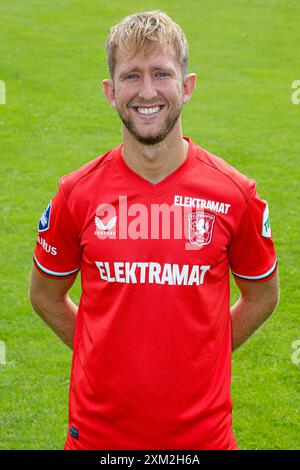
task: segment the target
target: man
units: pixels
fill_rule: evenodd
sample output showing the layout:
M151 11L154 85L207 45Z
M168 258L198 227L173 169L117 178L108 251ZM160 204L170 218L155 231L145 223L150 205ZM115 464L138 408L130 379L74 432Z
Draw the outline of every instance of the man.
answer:
M181 28L161 11L132 14L111 29L106 42L107 56L111 78L103 81L104 93L123 121L123 143L79 169L61 178L58 191L41 216L31 279L30 297L33 307L62 340L73 349L69 410L69 432L64 449L237 449L232 431L232 404L230 394L231 352L244 342L273 312L278 302L278 280L276 255L271 235L267 203L258 197L255 182L182 135L181 118L182 107L190 98L195 87L196 74L187 72L188 45ZM78 309L67 294L81 270L82 293ZM229 267L242 294L233 307L229 309Z

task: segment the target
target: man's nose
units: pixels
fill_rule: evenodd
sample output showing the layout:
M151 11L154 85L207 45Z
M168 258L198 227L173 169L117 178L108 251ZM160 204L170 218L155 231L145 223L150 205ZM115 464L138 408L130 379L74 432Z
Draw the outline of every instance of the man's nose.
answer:
M142 79L140 85L139 93L139 97L144 99L145 100L150 100L157 96L157 93L151 77L147 75L145 75Z

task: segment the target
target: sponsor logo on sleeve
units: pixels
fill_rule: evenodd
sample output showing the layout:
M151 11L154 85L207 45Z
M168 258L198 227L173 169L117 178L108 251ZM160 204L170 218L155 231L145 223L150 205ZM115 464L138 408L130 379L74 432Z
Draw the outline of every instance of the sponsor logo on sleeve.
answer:
M52 254L50 255L56 256L57 254L57 248L50 245L46 242L46 240L39 236L37 236L37 241L42 247L46 252L47 253Z
M263 213L262 222L262 236L265 237L270 238L271 236L270 218L269 214L269 210L267 202Z
M43 232L49 229L50 225L51 204L51 202L50 202L47 207L42 214L40 220L39 219L38 230L39 232Z

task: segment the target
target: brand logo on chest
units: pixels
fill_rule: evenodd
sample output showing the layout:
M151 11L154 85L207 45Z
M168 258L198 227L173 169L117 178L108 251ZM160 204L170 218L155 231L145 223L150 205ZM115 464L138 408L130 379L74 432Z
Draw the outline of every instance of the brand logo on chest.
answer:
M95 218L95 222L96 228L95 235L99 237L105 235L109 235L116 236L116 231L112 230L115 226L117 221L117 216L114 216L110 218L106 224L104 224L102 220L96 215Z

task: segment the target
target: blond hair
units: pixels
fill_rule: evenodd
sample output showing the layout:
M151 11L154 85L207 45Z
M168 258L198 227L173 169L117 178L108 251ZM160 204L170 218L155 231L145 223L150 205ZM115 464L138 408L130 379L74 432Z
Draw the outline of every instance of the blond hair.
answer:
M143 51L146 56L150 55L158 45L162 52L166 53L172 48L174 49L184 78L187 72L188 62L188 42L180 26L176 23L165 13L158 10L132 14L126 17L120 22L110 28L108 36L105 43L106 53L111 79L114 79L114 74L116 62L116 53L118 49L124 51L129 57L133 58L138 52Z

